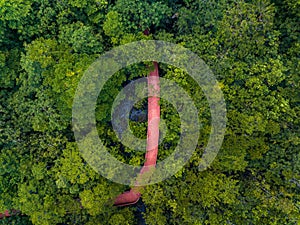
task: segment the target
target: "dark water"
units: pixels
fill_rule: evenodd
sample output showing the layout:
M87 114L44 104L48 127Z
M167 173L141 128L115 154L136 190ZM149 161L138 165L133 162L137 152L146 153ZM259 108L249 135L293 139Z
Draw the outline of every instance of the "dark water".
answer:
M123 133L128 127L128 114L130 120L136 122L146 122L147 120L147 106L145 106L141 109L135 108L137 107L132 107L133 103L131 100L125 101L125 100L120 102L119 106L117 108L114 112L113 117L118 119L114 121L118 137L121 138L121 137Z
M146 207L143 202L141 197L138 202L136 204L136 215L138 222L137 224L140 225L146 225L145 218L144 220L143 213L147 212L146 211Z
M146 122L147 120L147 110L143 109L139 109L133 108L130 113L130 117L129 117L131 121L140 122Z

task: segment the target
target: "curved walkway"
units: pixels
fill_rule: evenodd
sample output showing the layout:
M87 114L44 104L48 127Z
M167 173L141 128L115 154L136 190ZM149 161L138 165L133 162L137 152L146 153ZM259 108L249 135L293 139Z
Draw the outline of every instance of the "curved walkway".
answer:
M150 72L148 78L148 92L150 97L148 97L148 118L147 141L147 145L146 150L145 161L144 165L141 170L137 179L141 177L146 172L155 167L157 159L158 150L159 132L160 111L159 100L159 93L160 89L159 82L158 62L153 62L154 67L154 71ZM144 187L139 186L135 186L129 191L125 192L121 194L115 199L114 204L116 206L122 206L131 205L137 203L141 196L140 190ZM138 184L138 181L135 183Z

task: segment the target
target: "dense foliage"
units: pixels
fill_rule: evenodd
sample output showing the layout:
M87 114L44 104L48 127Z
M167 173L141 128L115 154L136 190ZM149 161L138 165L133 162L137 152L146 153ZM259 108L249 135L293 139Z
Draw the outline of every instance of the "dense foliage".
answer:
M72 102L77 85L85 70L100 55L115 46L143 39L163 40L182 45L199 55L210 67L216 76L226 99L228 117L227 130L223 145L214 163L205 172L199 172L197 167L210 132L210 116L207 102L200 88L181 70L168 65L160 64L160 75L176 82L191 94L200 113L201 135L195 154L179 173L163 182L146 187L142 196L146 209L144 217L147 224L286 224L295 225L300 223L300 70L300 4L298 0L232 0L168 0L164 1L148 0L0 0L0 208L0 212L9 209L20 209L24 216L0 220L0 224L33 224L40 225L63 224L137 224L137 207L115 208L112 200L129 187L113 183L95 172L81 157L74 139L71 126ZM111 153L121 161L134 165L142 165L145 154L123 146L117 139L112 129L109 116L113 99L124 86L134 79L147 75L149 69L142 63L121 70L111 78L99 97L96 114L99 134ZM162 114L169 131L160 147L158 160L162 160L171 153L178 140L177 136L180 119L173 106L162 100L161 106ZM146 137L146 121L133 119L130 124L136 136ZM135 110L145 113L145 102L139 102Z

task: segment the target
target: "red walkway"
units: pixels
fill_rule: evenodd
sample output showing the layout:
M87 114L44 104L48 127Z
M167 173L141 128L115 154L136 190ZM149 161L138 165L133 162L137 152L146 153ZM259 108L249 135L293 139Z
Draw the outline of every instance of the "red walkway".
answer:
M4 213L0 213L0 219L3 219L4 217L8 217L16 215L20 213L20 211L18 210L11 210L11 215L8 210L4 210L6 211Z
M148 92L150 97L148 97L148 118L147 141L147 145L146 150L145 161L144 165L141 170L137 179L137 185L138 183L138 179L141 178L144 173L148 171L152 168L154 169L156 164L157 156L158 152L159 130L160 113L159 98L159 90L160 92L158 66L157 62L153 62L154 67L154 71L150 72L148 78ZM134 204L138 201L141 196L140 191L142 187L140 186L135 186L129 191L125 192L117 197L115 200L114 205L119 206L124 206Z

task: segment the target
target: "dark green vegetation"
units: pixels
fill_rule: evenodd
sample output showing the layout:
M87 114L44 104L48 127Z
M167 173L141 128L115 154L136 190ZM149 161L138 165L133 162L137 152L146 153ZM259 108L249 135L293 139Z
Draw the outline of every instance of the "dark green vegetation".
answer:
M0 221L0 224L34 224L38 225L67 224L137 224L136 207L117 208L112 206L114 198L128 188L111 182L94 172L80 156L71 129L71 115L72 99L78 83L84 71L99 55L115 46L136 40L147 39L163 40L180 44L196 53L211 67L221 86L227 103L228 121L225 140L217 158L208 170L199 173L197 166L210 133L209 112L205 98L202 93L179 69L160 64L160 76L174 80L192 94L200 111L201 135L196 153L182 171L164 182L147 187L143 192L143 201L146 206L146 224L273 224L300 225L300 86L299 63L300 4L298 0L227 1L223 0L169 0L163 1L139 0L0 0L0 213L6 209L19 209L29 217L18 217ZM106 92L99 97L97 116L99 123L99 134L110 148L110 152L123 161L133 164L143 164L144 154L123 147L112 133L109 121L111 99L129 80L148 75L144 65L136 65L121 71L112 78ZM178 116L172 106L162 103L162 114L166 119L167 126L172 130L172 124L178 124ZM170 132L164 145L160 146L159 160L165 158L178 138ZM145 138L146 126L133 121L131 125L137 135ZM147 29L151 32L148 37L142 33Z

